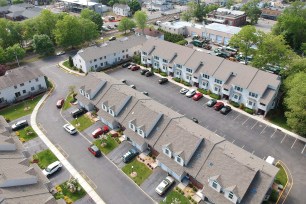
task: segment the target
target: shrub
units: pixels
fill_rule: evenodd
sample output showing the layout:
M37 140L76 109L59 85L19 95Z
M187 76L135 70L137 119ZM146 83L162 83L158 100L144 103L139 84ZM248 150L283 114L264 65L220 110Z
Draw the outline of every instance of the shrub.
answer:
M208 91L204 89L198 88L197 91L203 94L207 95L207 93Z
M246 107L245 106L244 111L252 115L254 114L254 110Z
M230 100L230 104L235 107L238 108L240 106L237 102L231 101Z
M211 91L209 89L207 92L207 95L210 95L211 93Z
M189 44L188 43L188 41L186 40L183 40L176 42L176 44L183 45Z
M181 81L181 79L177 77L175 77L171 79L173 79L173 80L180 83Z
M197 189L194 185L192 188L194 192L197 192Z
M5 118L6 122L9 123L10 121L10 119L9 118Z
M187 197L189 201L190 199L191 201L191 196L190 195Z
M191 87L191 84L185 81L182 81L182 85L183 84L186 86Z
M141 64L141 58L140 54L136 54L138 55L134 55L132 59L133 62L137 64Z
M152 70L156 73L160 73L160 69L154 69Z
M244 107L245 107L243 103L242 102L239 106L240 109L244 109Z
M277 201L279 194L279 192L273 189L272 190L269 200L270 201L271 201L275 203Z
M71 56L69 56L68 63L69 61L69 66L72 67L74 67L73 60Z
M166 72L161 72L160 75L164 77L167 77L168 76Z
M215 93L210 93L209 96L215 99L217 99L217 100L221 98L220 95L214 94Z

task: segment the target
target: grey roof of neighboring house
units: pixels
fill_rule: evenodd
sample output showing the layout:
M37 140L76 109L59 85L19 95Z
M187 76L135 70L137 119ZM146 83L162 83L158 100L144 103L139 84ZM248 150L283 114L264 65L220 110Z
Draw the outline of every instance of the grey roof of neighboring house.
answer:
M29 19L32 18L33 18L40 15L40 14L43 9L38 7L33 7L35 8L30 8L25 10L22 14L22 16L23 16Z
M113 8L117 7L121 9L129 9L130 7L128 5L124 4L119 4L117 3L113 5Z
M145 36L138 36L134 35L136 36L131 36L113 41L109 41L105 43L106 44L99 47L95 46L94 46L83 49L78 51L77 55L78 55L86 61L91 60L97 59L106 55L112 54L112 53L132 48L138 46L142 44L147 40Z
M6 88L11 87L15 85L19 85L20 84L37 78L41 76L44 76L42 72L41 72L37 69L31 69L27 67L22 67L20 68L12 69L7 71L5 75L0 77L0 90Z
M281 84L280 76L273 74L260 70L259 70L247 88L248 88L248 90L253 92L255 93L262 94L265 92L269 85L270 85L275 89ZM269 83L262 83L266 81Z
M2 6L4 7L0 7L0 12L5 12L9 11L9 7L11 6Z

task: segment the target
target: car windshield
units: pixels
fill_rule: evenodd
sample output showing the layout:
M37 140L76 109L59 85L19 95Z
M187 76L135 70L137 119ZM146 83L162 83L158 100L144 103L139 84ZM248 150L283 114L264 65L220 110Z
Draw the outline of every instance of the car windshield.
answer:
M166 188L165 187L170 183L166 180L163 180L162 182L158 187L159 190L162 191Z

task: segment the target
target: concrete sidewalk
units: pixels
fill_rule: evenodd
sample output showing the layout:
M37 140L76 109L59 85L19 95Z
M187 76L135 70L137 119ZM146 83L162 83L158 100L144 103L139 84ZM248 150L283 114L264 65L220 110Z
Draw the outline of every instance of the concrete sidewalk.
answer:
M42 98L35 107L31 115L31 124L33 129L37 134L40 138L46 145L54 154L70 173L73 177L77 179L79 183L87 193L94 202L98 204L103 204L105 203L94 190L85 180L78 172L69 162L61 153L55 146L39 128L36 122L36 119L38 111L40 107L43 103L46 98L48 97L49 93L46 93Z

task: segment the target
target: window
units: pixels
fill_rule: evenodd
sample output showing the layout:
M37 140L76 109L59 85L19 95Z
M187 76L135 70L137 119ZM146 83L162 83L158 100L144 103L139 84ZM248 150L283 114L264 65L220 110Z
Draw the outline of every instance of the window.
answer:
M99 64L102 66L103 66L103 63Z
M186 68L186 71L190 73L192 73L192 69L188 68Z
M244 89L238 86L235 86L235 90L239 91L240 92L244 91L242 90Z
M219 92L219 87L217 86L215 86L214 89L216 92Z
M94 59L94 62L98 61L96 60L98 59Z
M104 59L106 59L106 56L104 56Z
M122 54L123 53L126 51L122 50Z
M162 60L164 61L162 62L167 63L167 60L165 59Z
M187 74L186 78L187 80L191 80L191 76L188 76Z
M175 74L180 76L181 74L181 72L177 71L179 72L175 72L177 73Z
M27 93L26 92L26 90L23 90L23 94Z
M181 163L181 159L178 155L176 158L176 161L179 163Z
M154 59L159 60L159 57L158 56L154 56Z
M202 84L204 87L207 87L208 83L207 81L203 81Z
M31 87L31 91L34 91L36 89L33 87Z
M179 68L182 68L182 65L179 64L175 65Z
M165 149L165 152L168 156L169 154L170 153L168 149Z
M203 74L203 78L209 79L210 78L209 75L205 74Z
M167 66L163 65L163 69L166 70L167 70Z
M102 105L102 109L105 111L107 111L107 106L103 104Z
M38 89L42 89L42 86L40 85L38 85Z
M215 82L219 84L222 84L222 81L221 80L215 79Z
M115 116L114 111L110 109L109 110L109 114L112 114L110 115Z
M235 94L234 97L234 99L238 99L239 100L240 99L240 95Z
M100 57L100 60L102 60L102 57Z
M97 68L97 65L95 65L95 68Z
M31 83L31 80L28 82Z
M234 192L229 192L228 198L232 199L234 194L232 193Z
M15 89L17 89L17 86L14 86Z
M143 52L143 55L147 55L147 53L145 52Z
M249 92L249 96L256 98L258 97L258 94L252 93L254 92Z
M213 181L212 186L213 188L217 189L218 185L219 184L215 181Z
M143 137L144 137L144 133L143 130L139 129L138 130L138 134Z
M15 97L20 97L21 96L20 92L16 92L15 95Z
M35 81L38 82L38 78L36 78Z
M129 128L133 130L134 132L135 130L135 125L130 122L129 124Z
M20 86L24 86L24 83L21 83Z
M248 101L248 105L251 106L253 106L254 103L252 101Z
M120 60L120 57L118 57L118 60Z

